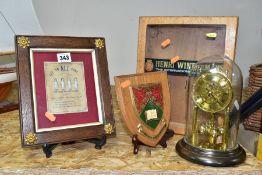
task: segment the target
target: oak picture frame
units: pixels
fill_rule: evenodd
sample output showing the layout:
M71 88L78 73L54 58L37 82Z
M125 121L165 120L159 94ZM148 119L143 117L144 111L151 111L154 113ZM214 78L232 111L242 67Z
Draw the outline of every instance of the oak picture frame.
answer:
M112 98L110 92L109 74L108 72L105 43L104 38L86 37L41 36L19 36L15 37L17 60L17 67L19 91L19 109L21 132L21 142L23 147L51 144L95 138L100 139L114 132L114 120L112 108ZM68 63L58 63L58 53L70 53L72 62ZM59 83L54 83L54 87L47 84L53 81L52 77L55 72L52 67L57 66L57 72L56 76L66 76L67 80L59 79ZM67 65L67 70L72 72L61 72L64 65ZM55 114L49 112L48 110L56 110ZM76 76L73 82L71 84L71 77ZM80 69L75 69L78 65L80 65ZM76 79L79 77L84 77L81 79ZM51 99L49 94L53 95ZM51 115L51 119L47 117ZM78 73L73 74L73 71ZM47 106L50 102L50 107Z

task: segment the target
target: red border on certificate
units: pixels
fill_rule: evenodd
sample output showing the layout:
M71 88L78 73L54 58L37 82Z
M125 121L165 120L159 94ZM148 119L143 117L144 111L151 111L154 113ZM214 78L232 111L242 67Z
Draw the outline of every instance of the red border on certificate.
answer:
M47 106L45 84L44 62L57 62L57 53L62 53L60 52L36 51L33 52L34 75L34 79L31 80L35 82L35 95L36 103L37 109L36 113L38 129L46 129L56 127L63 127L82 124L86 124L95 122L99 122L99 115L97 103L96 89L95 84L93 64L92 57L92 53L86 52L70 52L71 56L72 62L83 62L84 66L85 81L86 87L86 92L88 108L87 112L72 113L60 114L55 114L56 120L52 122L45 117L45 113L47 112Z

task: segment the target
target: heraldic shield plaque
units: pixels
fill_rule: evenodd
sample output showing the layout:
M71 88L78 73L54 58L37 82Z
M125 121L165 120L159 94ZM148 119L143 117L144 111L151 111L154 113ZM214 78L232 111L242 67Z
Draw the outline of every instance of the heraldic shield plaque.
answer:
M166 72L155 72L153 73L146 73L130 75L119 76L115 77L116 92L121 112L128 129L129 129L132 134L136 136L139 141L146 145L151 146L156 146L160 141L166 132L167 130L170 119L170 98L168 82L167 76Z

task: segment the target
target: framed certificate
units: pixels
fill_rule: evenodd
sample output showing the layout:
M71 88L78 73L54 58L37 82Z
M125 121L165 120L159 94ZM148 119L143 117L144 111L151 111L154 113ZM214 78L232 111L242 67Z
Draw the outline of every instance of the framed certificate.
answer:
M110 90L105 46L103 38L88 38L66 37L32 36L16 36L17 61L20 105L20 113L22 145L25 146L38 145L92 138L100 138L107 134L111 134L114 129L114 122L112 110Z

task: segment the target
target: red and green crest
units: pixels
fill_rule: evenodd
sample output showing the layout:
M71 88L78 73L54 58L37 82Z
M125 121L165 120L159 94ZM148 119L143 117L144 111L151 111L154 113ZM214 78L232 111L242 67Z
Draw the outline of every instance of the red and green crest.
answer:
M149 84L149 85L142 86L144 85L137 86L133 86L132 89L135 104L137 111L138 111L140 120L142 120L149 128L154 129L157 127L162 118L163 114L163 98L161 84Z

